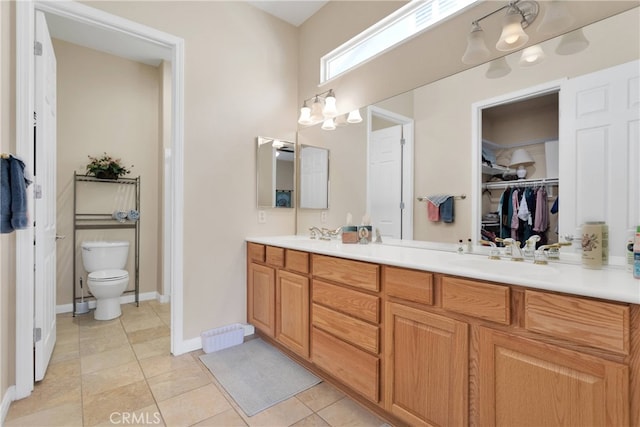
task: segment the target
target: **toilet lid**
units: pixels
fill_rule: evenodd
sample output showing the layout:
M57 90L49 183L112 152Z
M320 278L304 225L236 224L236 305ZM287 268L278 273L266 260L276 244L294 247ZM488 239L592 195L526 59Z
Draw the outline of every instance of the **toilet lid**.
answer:
M128 271L126 270L110 269L112 270L102 270L93 272L88 275L89 280L105 282L108 281L120 280L128 277Z

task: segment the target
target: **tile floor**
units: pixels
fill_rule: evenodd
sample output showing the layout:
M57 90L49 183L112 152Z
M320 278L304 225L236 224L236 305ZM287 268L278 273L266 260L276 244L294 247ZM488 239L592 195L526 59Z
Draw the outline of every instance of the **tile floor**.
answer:
M30 397L12 403L5 421L5 426L86 426L135 425L196 426L382 426L384 422L330 385L324 382L252 417L247 417L228 395L210 372L199 360L202 350L175 357L170 355L170 306L153 301L141 303L139 308L132 304L122 306L123 314L120 318L109 321L94 321L92 313L74 317L70 313L58 315L57 342L45 380L36 385Z

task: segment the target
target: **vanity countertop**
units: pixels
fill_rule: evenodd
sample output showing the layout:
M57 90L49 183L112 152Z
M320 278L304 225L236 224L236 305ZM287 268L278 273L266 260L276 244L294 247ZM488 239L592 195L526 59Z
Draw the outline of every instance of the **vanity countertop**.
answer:
M382 244L344 244L339 240L328 241L311 239L307 236L292 236L250 237L246 241L255 243L368 262L460 276L553 291L614 301L640 304L640 280L633 278L632 274L621 267L607 267L600 270L588 270L576 264L551 262L547 265L536 265L531 261L515 262L504 257L500 260L489 260L486 255L466 254L462 255L442 249L450 249L451 245L397 240Z

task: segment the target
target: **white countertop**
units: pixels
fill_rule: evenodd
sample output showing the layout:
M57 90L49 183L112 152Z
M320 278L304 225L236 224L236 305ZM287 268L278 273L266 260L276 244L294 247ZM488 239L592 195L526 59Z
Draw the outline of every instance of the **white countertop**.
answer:
M356 260L414 269L447 274L535 288L628 303L640 304L640 280L634 279L632 274L621 267L606 267L600 270L589 270L575 264L556 262L551 262L547 265L535 265L530 259L523 262L514 262L505 257L500 260L489 260L486 255L467 254L461 255L444 249L450 249L452 245L412 241L391 240L382 244L344 244L339 240L324 241L311 239L307 236L292 236L250 237L246 241L314 253Z

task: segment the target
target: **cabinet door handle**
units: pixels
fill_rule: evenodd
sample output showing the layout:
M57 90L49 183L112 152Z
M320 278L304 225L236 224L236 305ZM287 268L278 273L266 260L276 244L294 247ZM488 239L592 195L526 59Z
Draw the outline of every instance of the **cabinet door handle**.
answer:
M67 235L56 235L55 237L56 241L59 240L63 240L66 236Z

